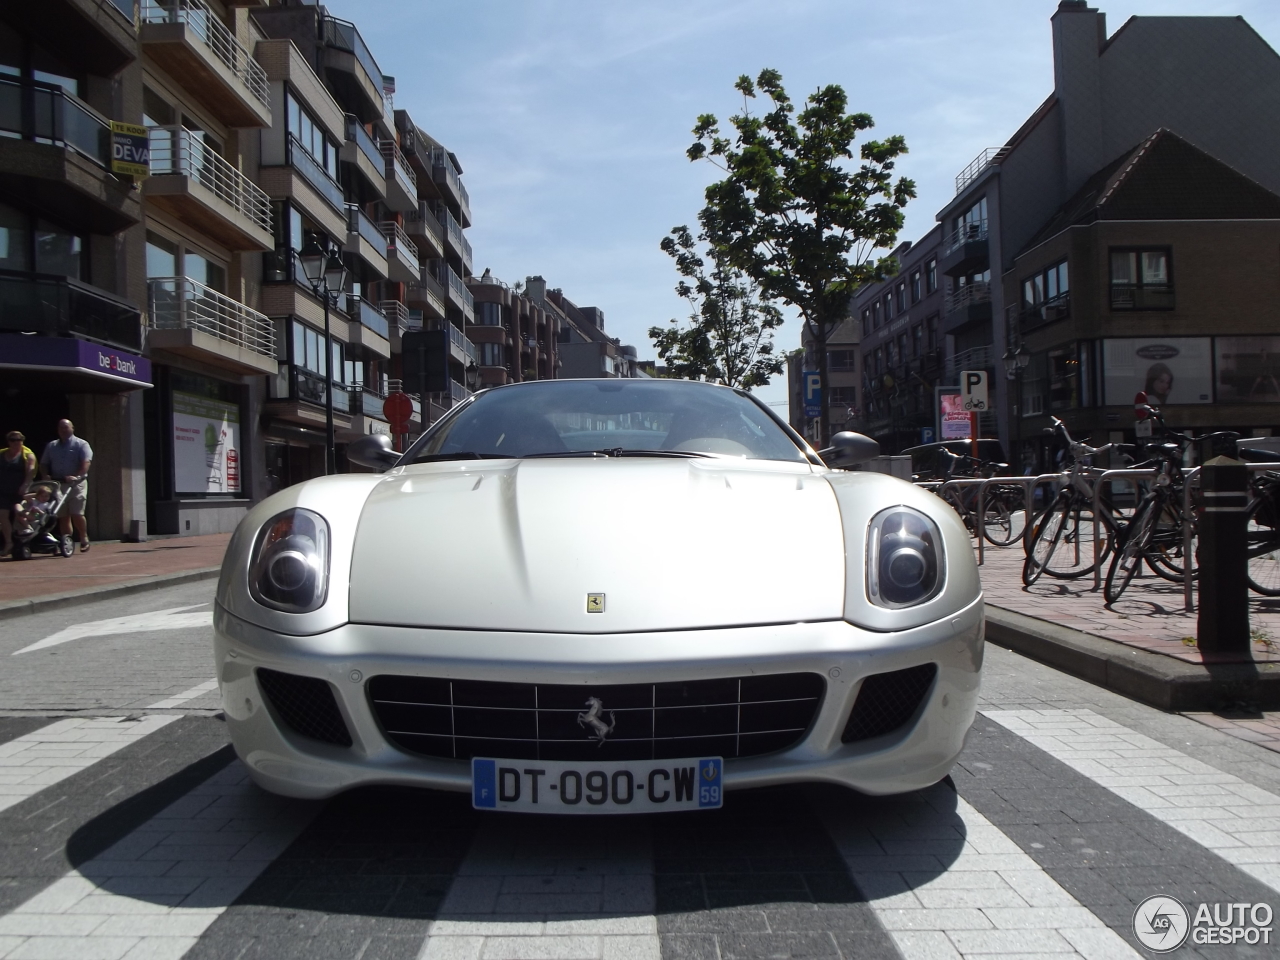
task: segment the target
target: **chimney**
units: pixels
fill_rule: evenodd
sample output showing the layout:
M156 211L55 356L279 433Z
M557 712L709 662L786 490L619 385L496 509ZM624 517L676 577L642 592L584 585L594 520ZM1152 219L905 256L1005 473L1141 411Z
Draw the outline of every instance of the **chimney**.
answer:
M1105 15L1082 0L1062 0L1052 18L1055 91L1061 118L1064 182L1061 200L1072 195L1108 158L1102 135L1100 57L1106 38Z
M545 279L540 276L526 276L525 293L526 297L535 302L541 303L546 301L547 285Z

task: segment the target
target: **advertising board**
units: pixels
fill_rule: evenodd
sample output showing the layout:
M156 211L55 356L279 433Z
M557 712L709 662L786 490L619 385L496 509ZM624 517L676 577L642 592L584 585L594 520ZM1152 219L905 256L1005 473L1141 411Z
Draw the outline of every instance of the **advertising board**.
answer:
M237 493L241 491L240 454L238 439L240 414L238 406L206 397L175 391L173 395L173 456L175 491L179 493Z
M1117 406L1132 404L1135 393L1145 391L1151 405L1211 403L1213 383L1211 338L1181 338L1143 339L1136 338L1108 339L1104 341L1104 381L1106 404Z

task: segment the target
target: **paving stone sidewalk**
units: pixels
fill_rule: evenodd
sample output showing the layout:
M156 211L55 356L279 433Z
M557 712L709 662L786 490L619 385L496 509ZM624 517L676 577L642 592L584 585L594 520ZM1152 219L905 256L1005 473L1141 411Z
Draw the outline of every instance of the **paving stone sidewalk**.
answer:
M95 542L88 553L78 552L69 558L40 554L27 561L16 561L9 557L0 558L0 603L62 593L86 590L94 587L123 584L156 576L212 568L220 565L231 534L210 535L151 540L143 543Z

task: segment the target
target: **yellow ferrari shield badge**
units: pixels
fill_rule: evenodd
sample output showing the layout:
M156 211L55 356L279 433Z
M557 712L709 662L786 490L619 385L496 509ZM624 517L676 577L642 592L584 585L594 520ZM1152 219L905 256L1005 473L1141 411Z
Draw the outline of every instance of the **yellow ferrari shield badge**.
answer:
M587 604L586 609L588 613L603 613L605 610L605 593L587 593Z

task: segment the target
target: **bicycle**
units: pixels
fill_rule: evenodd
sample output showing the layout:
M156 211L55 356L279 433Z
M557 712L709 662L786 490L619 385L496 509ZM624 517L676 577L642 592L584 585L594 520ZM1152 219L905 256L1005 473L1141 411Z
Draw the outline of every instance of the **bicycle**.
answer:
M982 460L940 449L944 461L942 497L955 509L973 536L981 535L994 546L1007 546L1020 537L1022 532L1019 516L1023 511L1023 490L1020 484L988 484L983 499L981 525L976 520L979 485L946 489L945 482L957 479L991 479L1007 469L1009 464Z
M1104 582L1104 597L1108 604L1116 602L1144 563L1157 575L1178 583L1187 575L1185 558L1182 554L1183 525L1191 520L1183 515L1182 496L1183 477L1180 464L1185 450L1184 443L1168 442L1149 444L1147 448L1159 463L1151 486L1143 497L1129 522L1121 526L1116 535L1117 544Z

